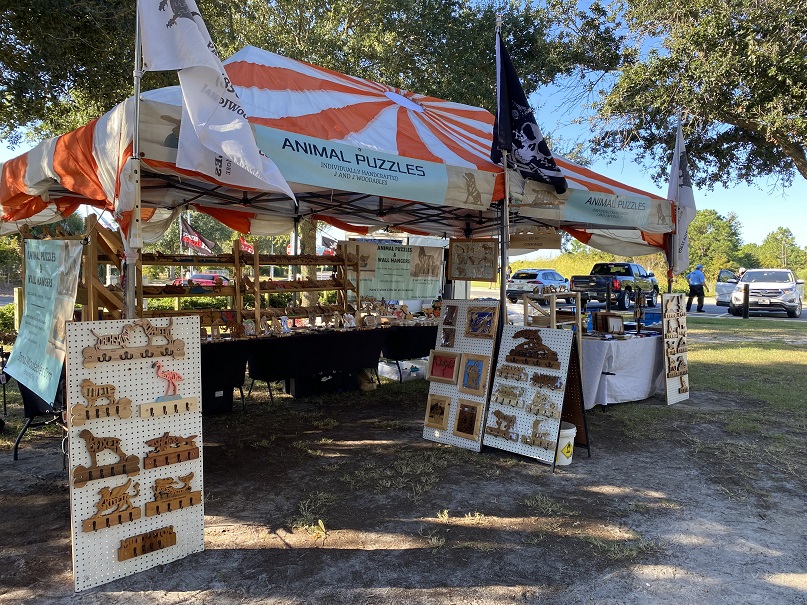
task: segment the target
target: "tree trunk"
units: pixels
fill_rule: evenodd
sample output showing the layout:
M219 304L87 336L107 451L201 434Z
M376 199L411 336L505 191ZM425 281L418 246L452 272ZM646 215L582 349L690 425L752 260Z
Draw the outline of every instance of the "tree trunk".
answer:
M316 255L316 237L318 221L305 217L299 221L300 243L301 254ZM303 292L302 301L303 306L316 306L319 301L319 292ZM317 266L306 265L301 267L301 271L303 279L309 278L313 279L317 278Z

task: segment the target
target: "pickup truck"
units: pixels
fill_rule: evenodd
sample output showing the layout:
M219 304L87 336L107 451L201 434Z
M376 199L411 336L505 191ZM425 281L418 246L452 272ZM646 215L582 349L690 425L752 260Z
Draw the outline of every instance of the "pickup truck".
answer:
M613 262L595 264L592 269L590 275L578 275L570 277L570 290L581 292L583 301L594 300L605 303L609 284L610 284L611 298L619 310L627 310L635 300L636 292L640 289L648 307L655 307L658 303L659 288L657 280L652 272L647 272L642 266L635 263Z

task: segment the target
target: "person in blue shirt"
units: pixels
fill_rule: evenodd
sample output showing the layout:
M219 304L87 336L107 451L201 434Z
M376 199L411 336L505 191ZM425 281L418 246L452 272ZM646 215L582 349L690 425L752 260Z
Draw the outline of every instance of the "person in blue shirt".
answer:
M693 299L697 296L697 312L704 312L703 308L705 296L704 289L708 290L702 264L697 264L695 269L686 275L689 286L689 292L686 307L687 312L690 312Z

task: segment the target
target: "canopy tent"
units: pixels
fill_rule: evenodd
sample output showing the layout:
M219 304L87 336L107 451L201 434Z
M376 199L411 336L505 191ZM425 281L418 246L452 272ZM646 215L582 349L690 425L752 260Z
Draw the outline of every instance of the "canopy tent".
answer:
M303 63L248 46L224 63L253 127L260 149L275 162L295 193L296 200L275 192L228 186L210 177L176 167L182 96L178 86L142 93L139 130L142 171L143 238L155 242L180 211L189 207L211 215L239 232L266 236L290 231L297 216L313 216L340 228L361 233L383 230L456 237L498 235L497 200L504 198L504 170L489 160L494 117L486 110L410 92ZM1 234L12 232L21 224L46 224L67 216L83 203L114 212L125 230L133 200L133 180L126 169L134 132L132 98L98 119L66 135L44 141L30 151L5 163L0 181ZM571 187L562 195L508 171L512 201L510 225L540 225L564 229L593 246L623 254L645 254L664 249L664 235L673 229L672 202L626 185L555 156Z

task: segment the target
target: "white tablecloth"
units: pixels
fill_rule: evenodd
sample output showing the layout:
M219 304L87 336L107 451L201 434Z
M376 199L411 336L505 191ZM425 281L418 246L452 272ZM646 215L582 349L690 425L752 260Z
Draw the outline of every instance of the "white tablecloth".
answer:
M663 339L659 336L616 340L605 340L583 339L583 392L585 409L590 409L598 404L607 404L642 400L664 391L664 372Z

